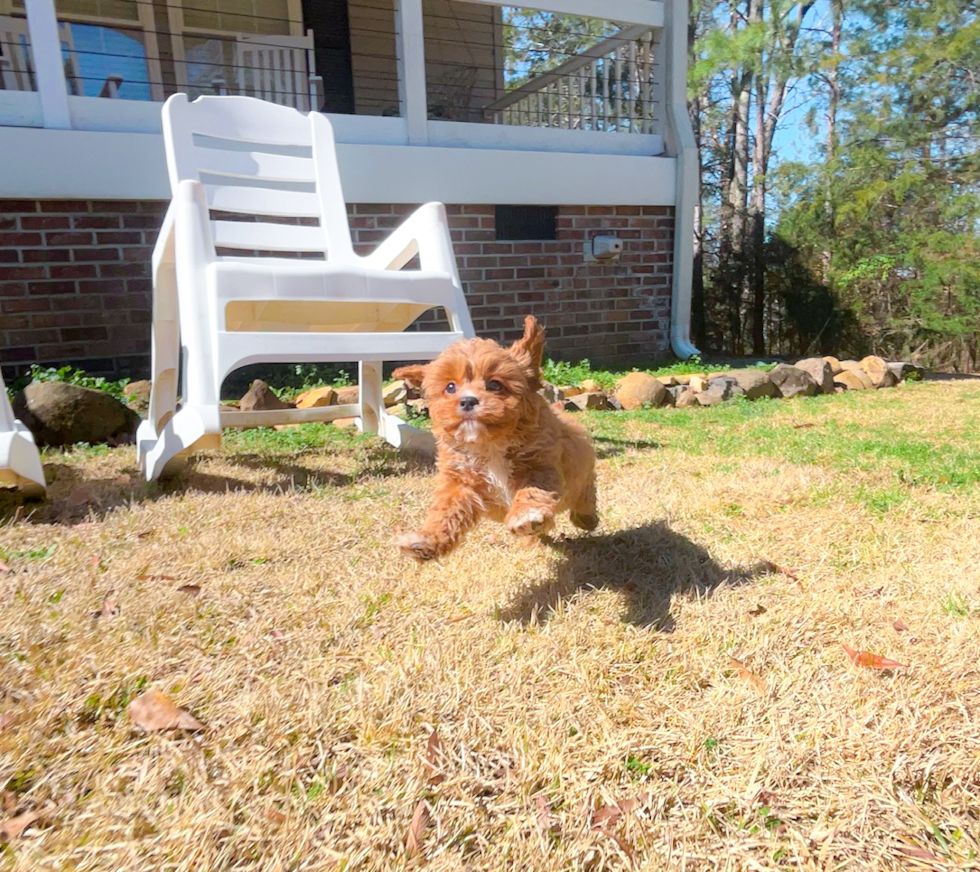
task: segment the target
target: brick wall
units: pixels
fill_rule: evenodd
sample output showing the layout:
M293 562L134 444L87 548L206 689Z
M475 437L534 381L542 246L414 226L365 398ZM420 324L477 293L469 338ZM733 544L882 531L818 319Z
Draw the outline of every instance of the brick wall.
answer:
M556 240L509 242L495 239L494 206L448 206L459 267L476 330L481 335L509 341L519 334L525 314L535 314L548 329L548 353L553 357L602 363L668 356L674 210L667 207L560 207ZM135 377L148 373L151 290L149 257L167 204L160 202L0 200L0 360L9 373L32 364L80 366L91 373ZM411 206L351 205L351 224L358 249L369 250L412 210ZM583 263L582 245L596 233L615 233L625 241L621 261L609 266Z

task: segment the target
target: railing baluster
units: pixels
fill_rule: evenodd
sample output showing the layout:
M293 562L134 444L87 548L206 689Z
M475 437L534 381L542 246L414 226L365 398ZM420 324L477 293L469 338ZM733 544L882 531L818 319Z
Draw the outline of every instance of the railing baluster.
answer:
M616 100L615 104L616 124L617 131L621 129L623 117L623 47L618 47L615 53L615 66Z
M634 132L636 128L636 122L638 118L637 104L640 96L637 42L632 40L628 45L629 59L629 75L630 87L628 97L629 102L628 106L629 112L629 131Z
M597 70L598 60L593 60L590 65L590 95L589 99L590 117L590 130L597 130L596 120L597 98L598 98L597 89Z
M653 76L652 47L652 33L648 32L641 37L640 48L642 61L641 74L641 132L646 133L652 131L652 80Z

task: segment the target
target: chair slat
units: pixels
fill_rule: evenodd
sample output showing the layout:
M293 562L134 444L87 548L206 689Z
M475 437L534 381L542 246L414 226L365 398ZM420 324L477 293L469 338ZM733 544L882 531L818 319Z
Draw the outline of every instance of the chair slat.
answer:
M269 181L315 183L315 169L312 159L258 152L233 151L222 149L198 148L195 153L199 172L234 177L263 179Z
M299 192L270 190L266 188L254 188L239 186L206 185L209 205L213 210L254 215L318 218L320 214L320 203L316 194Z
M327 243L322 229L317 227L277 224L265 222L242 222L217 220L211 222L215 246L219 248L227 248L260 251L324 252Z
M308 117L299 112L282 112L284 107L258 102L249 97L227 96L200 97L187 105L184 124L191 133L226 140L290 146L310 146L312 139Z

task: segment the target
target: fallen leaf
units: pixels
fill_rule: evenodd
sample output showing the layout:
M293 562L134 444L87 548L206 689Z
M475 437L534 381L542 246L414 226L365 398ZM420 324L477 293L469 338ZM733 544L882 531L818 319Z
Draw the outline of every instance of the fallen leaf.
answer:
M128 485L132 483L132 479L130 475L126 473L123 473L116 478L116 483L123 485Z
M286 815L282 812L273 808L267 808L264 814L266 819L275 823L284 823L287 819Z
M766 561L772 570L787 577L796 582L800 582L799 570L782 566L771 561Z
M934 864L943 864L942 859L934 853L926 849L915 846L901 846L897 850L907 857L913 859L922 860Z
M28 812L9 819L0 823L0 844L6 844L12 841L21 835L25 829L41 817L41 812Z
M857 651L842 643L842 646L853 664L859 666L882 670L908 668L907 664L903 664L899 662L882 657L866 651Z
M766 691L766 686L763 680L757 675L748 670L741 661L733 657L729 657L729 665L736 670L740 677L753 685L753 686L760 695L765 695Z
M285 639L285 634L280 630L274 627L270 632L270 636L275 639L281 641Z
M15 720L15 716L10 713L2 713L0 716L0 731L13 724Z
M67 503L72 506L80 506L97 502L94 492L88 487L82 486L72 490L67 499Z
M96 554L91 557L89 561L90 566L95 569L101 569L101 556Z
M161 692L156 690L150 690L145 692L131 702L128 707L128 712L135 725L148 732L173 729L200 730L206 728L203 724L187 712L179 708Z
M176 581L176 578L168 575L161 575L149 574L142 572L136 576L136 580L143 581Z
M812 422L805 422L801 423L798 423L791 425L793 429L806 429L814 427L816 425Z
M541 840L542 850L546 853L549 851L551 842L549 837L553 832L554 825L550 803L545 795L539 794L535 799L537 814L538 829Z
M429 813L424 800L420 800L417 805L406 836L405 856L409 859L420 853L422 837L430 819Z
M442 783L445 779L445 775L441 772L441 768L444 757L441 740L436 730L433 730L427 741L425 764L428 780L431 785L436 786Z
M592 829L599 829L606 824L614 824L622 815L630 813L642 807L650 801L650 794L642 794L634 798L622 800L615 804L603 806L593 812L592 817Z
M200 585L192 584L185 584L177 588L178 592L194 597L198 596L201 591Z
M0 574L12 573L13 569L4 561L0 558Z
M146 530L137 534L137 538L142 539L150 537L154 534L154 530Z
M892 623L893 628L898 632L909 631L910 629L905 623L899 620L897 620Z
M637 860L635 850L631 844L618 835L602 827L594 827L595 831L609 838L615 842L620 849L628 858L632 864L636 864Z
M471 619L476 616L475 613L469 613L452 618L446 620L446 624L453 624L461 622L467 620Z
M766 608L759 603L757 606L749 611L748 614L753 617L761 616L767 612Z
M119 614L121 609L114 596L115 590L110 590L105 596L100 610L95 613L95 618L104 617L113 617Z
M0 807L4 814L13 814L16 810L18 803L18 795L13 791L3 791L2 796L0 796Z

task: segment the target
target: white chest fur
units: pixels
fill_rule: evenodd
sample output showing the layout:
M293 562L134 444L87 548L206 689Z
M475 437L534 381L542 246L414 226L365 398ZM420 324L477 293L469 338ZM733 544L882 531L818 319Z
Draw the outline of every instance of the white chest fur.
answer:
M475 446L467 446L464 464L467 469L478 474L486 480L490 488L501 501L510 502L512 495L510 483L511 475L511 464L503 450L496 450L492 448L482 447L477 451Z

